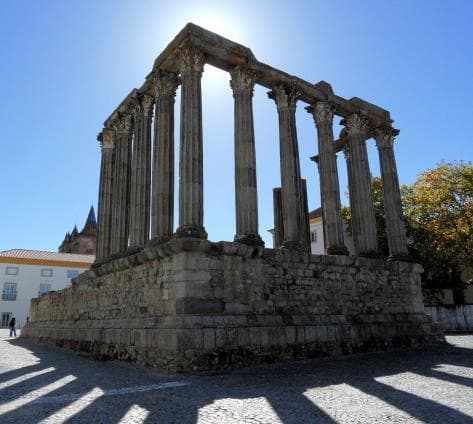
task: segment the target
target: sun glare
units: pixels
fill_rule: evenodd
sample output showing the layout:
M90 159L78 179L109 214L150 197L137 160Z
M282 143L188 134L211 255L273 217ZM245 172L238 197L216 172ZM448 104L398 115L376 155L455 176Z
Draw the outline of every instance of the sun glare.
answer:
M233 41L239 41L241 34L237 25L238 19L229 19L226 15L222 13L218 13L214 11L207 11L203 10L201 14L196 15L193 19L193 23L218 34L229 39Z
M169 13L167 21L164 28L159 28L166 31L168 37L173 37L188 23L192 23L218 34L235 42L243 43L248 40L242 40L243 34L241 27L241 19L235 11L229 10L225 12L219 10L207 8L207 9L196 8L190 13L182 13L182 10L176 9Z

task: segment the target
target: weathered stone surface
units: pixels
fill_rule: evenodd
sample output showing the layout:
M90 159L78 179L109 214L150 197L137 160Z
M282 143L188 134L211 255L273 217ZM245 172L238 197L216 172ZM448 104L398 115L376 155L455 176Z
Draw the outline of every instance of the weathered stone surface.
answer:
M174 109L175 93L180 79L173 73L168 74L160 72L155 79L155 97L156 101L155 114L154 139L153 162L152 189L151 216L151 231L153 239L159 241L167 240L171 238L173 232L174 204Z
M442 339L442 333L423 312L420 282L421 266L412 263L340 256L319 256L296 252L261 248L226 242L214 243L204 240L180 238L158 246L148 247L146 256L142 252L109 262L76 278L71 288L48 294L32 301L29 325L23 331L23 336L87 352L96 357L127 359L182 372L246 365L263 361L385 349L391 346L412 345L435 342ZM251 255L239 246L247 247L260 254Z
M191 237L208 238L203 223L203 147L201 79L204 63L204 54L199 50L194 48L186 47L179 51L181 82L181 103L179 176L180 180L179 191L179 225L175 234L180 237Z
M334 111L332 106L324 102L319 102L314 105L307 107L306 110L313 115L317 129L318 149L319 153L317 162L319 169L320 190L322 202L323 223L326 246L325 247L327 254L338 254L347 255L348 251L344 243L343 236L343 224L341 212L338 172L333 139L333 117Z
M379 154L379 158L383 185L383 196L386 219L386 228L390 257L396 259L404 259L409 256L407 238L402 211L401 197L393 146L394 142L394 138L400 131L390 127L375 129L374 135Z
M421 266L400 260L406 250L392 142L393 130L389 113L356 97L347 101L335 95L328 83L310 84L256 61L250 50L189 23L158 58L144 86L131 92L106 122L101 137L103 151L100 192L99 255L94 267L74 280L73 287L33 300L29 323L22 335L91 353L94 357L128 359L180 371L206 370L283 359L382 349L386 347L434 342L443 338L440 331L424 313L420 285ZM202 100L201 77L206 62L230 72L235 105L235 167L236 221L235 242L209 243L204 225ZM264 249L258 231L255 141L253 123L252 95L255 82L268 87L278 109L279 125L281 188L274 191L276 246L283 249ZM322 207L328 256L311 256L305 181L301 179L296 124L296 103L300 100L309 103L317 125ZM376 233L366 141L376 130L385 195L391 263L377 258ZM340 139L346 147L356 257L347 257L343 239L336 158ZM174 149L174 97L177 85L181 83L179 166L179 226L173 235ZM333 144L333 113L343 116L345 127L338 143ZM153 102L155 106L154 142L151 138ZM148 241L151 217L151 237Z
M134 137L132 151L130 183L130 195L129 242L131 247L142 246L148 241L148 237L150 225L149 220L150 195L151 177L151 147L152 139L151 135L152 127L152 118L153 98L148 95L141 95L136 99L133 110L134 122Z
M99 192L98 215L98 224L99 228L97 232L97 261L102 261L110 255L111 251L111 231L112 205L113 168L114 157L115 137L114 131L109 129L105 129L99 134L98 139L101 145L102 151Z
M232 70L230 84L233 91L234 102L235 168L236 225L235 241L248 244L260 245L264 244L258 233L258 216L255 143L252 100L255 76L240 66Z
M300 175L300 164L296 125L295 121L296 105L300 92L293 86L285 86L281 85L276 87L268 93L268 97L274 100L277 107L279 122L280 158L281 190L281 194L282 212L284 224L284 235L283 246L292 249L299 249L304 247L304 235L302 211L300 206L303 201L303 197L301 192Z
M377 256L377 230L373 203L371 179L366 142L369 130L368 120L362 114L353 114L341 122L346 125L346 131L348 135L348 139L345 149L345 153L347 165L350 203L352 218L353 233L355 244L356 255L372 257Z

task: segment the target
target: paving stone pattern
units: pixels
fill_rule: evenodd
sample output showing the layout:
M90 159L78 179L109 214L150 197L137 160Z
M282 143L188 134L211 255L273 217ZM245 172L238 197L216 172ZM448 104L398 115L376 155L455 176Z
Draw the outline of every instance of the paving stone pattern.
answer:
M211 375L188 375L165 373L132 363L115 361L99 362L60 348L36 344L28 340L17 338L9 338L6 330L0 330L0 422L5 423L143 423L422 423L473 423L473 334L447 336L448 343L417 349L288 362Z

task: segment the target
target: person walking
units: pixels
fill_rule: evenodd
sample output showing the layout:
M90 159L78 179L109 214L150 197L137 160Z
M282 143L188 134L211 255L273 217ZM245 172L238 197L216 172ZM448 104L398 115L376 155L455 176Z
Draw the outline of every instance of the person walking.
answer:
M16 338L16 320L14 316L9 323L10 333L10 337L12 337L12 333Z

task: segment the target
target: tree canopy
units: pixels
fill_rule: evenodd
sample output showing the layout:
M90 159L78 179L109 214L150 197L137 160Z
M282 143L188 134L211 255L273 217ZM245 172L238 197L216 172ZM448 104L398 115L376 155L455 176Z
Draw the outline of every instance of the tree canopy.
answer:
M402 195L404 211L412 256L425 266L424 282L429 286L434 287L448 287L453 289L456 300L461 301L463 284L471 277L470 273L473 266L473 165L468 162L460 162L448 163L441 162L434 168L421 173L412 185L402 187Z
M460 161L451 163L440 162L435 168L426 170L420 174L412 185L401 186L401 193L410 253L413 259L423 264L425 270L423 281L425 287L434 288L449 288L453 289L456 302L462 302L462 290L467 281L473 279L473 166L471 162ZM372 179L374 207L378 232L379 253L385 257L389 255L385 227L382 181L378 176ZM343 208L343 215L348 224L349 231L351 231L351 217L349 208Z

